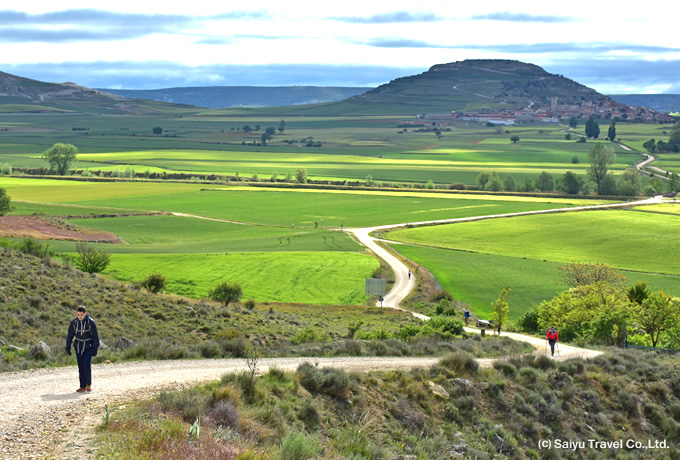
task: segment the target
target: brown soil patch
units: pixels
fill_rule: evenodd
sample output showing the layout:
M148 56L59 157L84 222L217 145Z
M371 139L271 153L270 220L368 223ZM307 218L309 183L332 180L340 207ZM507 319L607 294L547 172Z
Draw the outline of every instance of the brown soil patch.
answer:
M12 215L0 217L0 237L9 237L43 239L79 241L110 243L122 243L122 240L114 234L107 232L77 227L70 228L53 223L44 218L34 216Z

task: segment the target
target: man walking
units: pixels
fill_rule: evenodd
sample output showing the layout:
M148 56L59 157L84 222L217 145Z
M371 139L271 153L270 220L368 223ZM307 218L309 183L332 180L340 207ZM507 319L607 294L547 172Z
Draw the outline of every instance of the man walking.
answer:
M71 356L71 345L73 344L76 354L79 372L80 385L76 392L92 391L91 365L92 357L97 355L97 351L100 343L98 333L95 322L88 316L86 308L81 305L76 309L76 318L71 321L69 325L66 343L66 353Z
M554 356L555 346L555 345L558 341L558 332L553 325L548 331L546 336L546 340L549 342L551 349L551 356Z

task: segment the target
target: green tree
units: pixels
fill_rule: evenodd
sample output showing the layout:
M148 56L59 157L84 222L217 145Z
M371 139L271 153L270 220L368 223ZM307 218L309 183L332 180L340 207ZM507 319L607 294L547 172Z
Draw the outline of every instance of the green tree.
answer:
M609 127L608 132L608 137L611 142L615 141L616 135L616 121L612 121Z
M513 144L519 142L520 139L518 135L512 135L510 138L510 139Z
M680 177L677 173L672 173L669 175L669 179L668 183L669 187L669 191L680 191Z
M650 153L654 153L656 149L656 142L653 138L643 143L643 147Z
M588 138L592 138L597 139L600 133L600 129L599 125L592 115L586 123L585 128L585 133Z
M578 119L575 117L571 117L569 121L569 126L572 128L576 128L578 124Z
M643 301L649 297L650 293L645 282L638 281L637 283L629 288L627 295L629 300L642 306Z
M606 177L610 167L616 162L616 155L611 147L602 143L598 142L591 148L588 154L588 158L590 165L588 173L591 178L598 186L598 194L606 194L601 190L603 179Z
M153 134L160 135L163 133L163 128L161 127L154 127L152 130Z
M490 191L500 191L504 188L501 182L499 177L497 176L496 172L493 172L490 179L486 185L486 189Z
M225 307L228 307L229 303L234 302L238 302L242 296L243 292L241 286L235 282L224 281L219 284L211 291L209 293L210 299L223 303Z
M477 176L476 180L479 186L480 191L481 190L485 190L485 188L487 184L490 180L491 178L491 174L487 172L482 172Z
M568 194L578 194L581 188L581 183L576 175L572 171L567 171L562 178L560 182L560 186L561 190Z
M554 180L551 174L547 173L546 171L541 172L536 181L536 188L544 192L546 191L550 191L554 190Z
M55 170L58 175L67 175L69 171L71 163L77 159L78 149L74 146L70 144L56 143L42 154L42 157L47 160L51 168Z
M296 181L301 184L306 184L308 180L307 177L307 173L305 169L303 168L298 168L295 174Z
M618 194L626 196L636 196L640 194L641 184L639 174L636 168L628 168L623 174L619 182L618 187Z
M613 196L618 194L618 188L616 182L613 175L607 174L602 180L598 188L600 195L606 195Z
M667 296L662 291L657 295L651 294L643 301L641 305L635 303L634 310L634 322L644 330L649 336L653 347L656 347L662 334L678 325L680 312L680 299Z
M516 191L516 184L514 178L510 175L506 175L503 181L503 188L505 191L512 192Z
M285 122L282 118L280 121L280 123L278 129L279 133L283 133L284 132L286 123Z
M3 216L13 210L13 206L11 203L11 199L4 188L0 188L0 216Z
M253 130L251 126L249 125L244 125L242 129L243 129L244 132L249 133Z
M271 136L272 136L276 133L276 129L273 127L267 127L265 130L265 132Z
M677 123L671 131L669 137L669 144L671 144L676 147L672 150L676 151L680 150L680 123Z
M526 177L523 185L522 186L521 191L526 192L531 192L535 190L535 188L530 178Z
M600 282L605 282L617 288L623 288L628 281L626 277L607 264L597 263L592 264L588 263L579 263L574 262L557 268L561 271L564 283L571 287L583 286Z
M565 140L572 140L572 134L570 133L566 133L565 136Z
M102 272L110 264L110 254L106 251L98 249L88 244L79 242L76 245L77 254L75 260L75 265L81 270L91 274Z
M490 319L494 321L497 328L498 328L499 334L503 325L507 320L509 313L509 305L507 301L508 296L511 289L509 287L502 290L497 300L491 303L492 313L491 311Z
M271 134L267 132L263 132L260 137L262 145L266 145L267 141L271 140L272 139L272 135Z

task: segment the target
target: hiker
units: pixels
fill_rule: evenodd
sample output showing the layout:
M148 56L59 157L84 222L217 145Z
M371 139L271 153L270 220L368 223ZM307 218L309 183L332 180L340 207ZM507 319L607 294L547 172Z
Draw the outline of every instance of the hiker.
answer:
M554 356L555 346L558 340L558 332L553 325L551 327L548 331L546 336L546 340L549 342L551 349L551 356Z
M88 316L86 308L81 304L76 310L76 318L71 321L69 325L66 343L66 352L70 357L71 353L71 344L75 350L79 372L80 387L75 391L79 392L92 391L91 383L91 365L92 357L97 355L97 351L100 344L98 333L95 322Z
M470 317L470 312L468 310L464 310L464 315L465 323L466 327L468 325L468 321Z
M412 271L408 270L408 279L412 278L411 277L411 272Z

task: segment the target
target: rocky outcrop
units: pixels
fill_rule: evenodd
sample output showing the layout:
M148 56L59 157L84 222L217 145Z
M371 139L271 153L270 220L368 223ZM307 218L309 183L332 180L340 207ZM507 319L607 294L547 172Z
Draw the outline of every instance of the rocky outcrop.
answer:
M51 355L51 350L49 346L41 340L34 345L28 353L27 358L33 359L42 360L48 359Z

